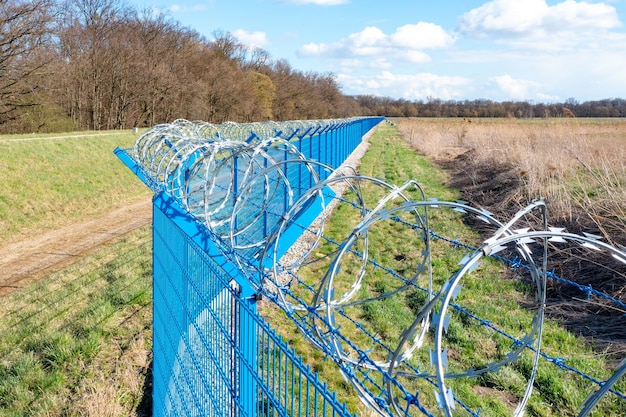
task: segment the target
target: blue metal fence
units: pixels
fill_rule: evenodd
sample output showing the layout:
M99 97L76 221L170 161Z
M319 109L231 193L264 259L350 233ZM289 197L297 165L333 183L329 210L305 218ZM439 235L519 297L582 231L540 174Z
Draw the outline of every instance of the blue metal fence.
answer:
M162 181L167 181L167 176L156 175L145 168L137 152L117 149L116 154L155 194L153 201L153 283L154 290L153 357L153 412L155 416L349 416L346 408L317 376L271 328L257 312L255 291L249 279L240 275L240 271L217 243L219 239L205 224L181 205L181 196L168 193ZM360 143L363 136L383 119L377 118L363 118L344 123L322 125L304 130L294 129L287 138L306 158L334 167L340 165ZM252 212L262 210L263 216L254 229L252 234L265 236L284 211L284 195L277 195L272 207L252 207ZM284 170L290 184L299 184L294 191L296 199L315 183L311 173L300 166L290 172L288 164ZM233 175L246 175L238 169L234 161ZM317 167L321 180L329 173ZM168 139L168 147L175 148L174 142ZM274 160L280 160L279 156L273 155ZM313 205L313 211L321 209Z
M524 393L512 415L519 415L530 399L541 358L593 384L578 416L585 417L605 394L618 403L612 410L622 416L626 397L618 382L626 373L626 358L610 376L590 376L565 364L565 358L549 356L541 350L547 279L563 281L548 269L550 244L569 245L575 253L593 250L626 266L626 250L600 242L597 235L575 235L548 225L545 201L532 202L504 223L485 210L462 203L428 198L413 179L398 187L380 179L333 171L380 119L348 120L213 126L181 121L148 132L131 151L116 150L117 154L154 192L154 415L258 416L304 416L349 415L347 410L255 311L259 296L275 304L315 347L338 365L338 369L365 405L381 415L431 415L436 406L448 417L459 410L473 416L481 415L455 380L496 372L524 355L533 361L528 375L515 390ZM507 325L494 316L485 318L455 302L464 281L486 256L510 266L522 282L530 282L535 294L534 316L528 323ZM407 295L424 301L394 315L399 331L395 337L370 322L368 307ZM493 233L477 247L449 238L437 230L445 224L471 217L486 223ZM448 349L484 336L502 345L502 353L474 368L471 361L448 356ZM394 232L384 226L388 222L402 239L410 239L420 257L407 261L402 253L376 258L367 245L371 238L392 241ZM337 213L352 213L357 221L346 236L323 232L328 212L312 221L329 203ZM439 275L435 281L432 254L451 251L459 265L445 281ZM281 255L305 232L304 256L295 260ZM445 335L452 320L471 326L464 337ZM583 293L598 295L592 288L578 286ZM625 305L611 298L621 310Z
M244 279L239 279L213 245L209 233L166 194L159 194L154 200L154 314L153 413L158 416L350 416L346 409L317 377L257 313L254 293Z

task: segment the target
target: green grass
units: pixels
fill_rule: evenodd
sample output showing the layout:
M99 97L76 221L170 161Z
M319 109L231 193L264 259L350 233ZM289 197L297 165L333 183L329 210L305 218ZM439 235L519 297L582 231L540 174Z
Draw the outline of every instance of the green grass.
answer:
M144 385L148 367L148 354L151 348L151 248L150 229L144 228L76 263L67 269L51 275L38 283L0 299L0 416L109 415L129 415L134 413L144 399Z
M532 304L533 294L528 284L508 278L508 268L497 260L485 259L475 272L463 278L463 288L456 302L478 317L488 320L499 329L519 339L530 330L534 312L521 306ZM441 200L454 200L459 194L445 186L446 175L425 158L410 150L391 125L382 124L371 140L371 147L362 159L360 173L400 185L409 179L416 179L424 189L427 198L436 197ZM532 362L532 355L526 351L518 360L494 372L484 373L475 378L465 377L447 381L457 396L472 409L481 408L482 414L490 416L511 415L518 401L523 397ZM511 350L511 341L464 314L451 310L451 323L443 341L448 349L449 372L458 372L483 368L487 363L501 361ZM577 408L594 386L575 374L564 371L542 359L526 414L533 416L561 416L576 415ZM407 328L425 300L425 294L418 290L408 290L392 297L345 309L346 315L359 321L365 329L387 342L388 346L395 348L403 330ZM416 233L389 220L376 223L369 231L369 253L376 261L397 271L406 271L419 260L423 245ZM545 321L542 351L554 357L564 357L570 365L602 381L610 376L611 366L601 353L593 351L587 342L566 331L553 322ZM339 394L340 399L346 399L351 410L361 415L366 412L357 399L354 390L347 386L334 364L304 340L288 320L271 318L271 322L288 341ZM428 216L431 228L441 235L468 243L478 244L479 236L463 223L459 214L448 209L431 209ZM466 252L442 240L434 240L432 244L434 283L435 291L459 268L458 263ZM343 242L357 222L357 213L348 205L339 205L324 233L334 241ZM388 353L373 343L349 320L336 316L336 326L373 359L384 361ZM378 269L368 267L363 285L358 296L365 299L398 287L398 280ZM349 255L342 258L341 269L334 284L336 298L349 289L360 266L358 257ZM406 378L402 381L411 392L420 391L419 400L433 412L437 409L432 385L423 380ZM314 288L327 268L328 262L319 261L298 270L298 276ZM626 415L626 402L612 395L606 398L592 415ZM432 329L424 349L417 350L409 362L420 370L434 372L430 364L429 351L433 340ZM369 207L383 194L379 188L365 186ZM315 251L319 255L333 253L333 245L323 244ZM297 295L310 300L312 296L303 288L297 288ZM277 313L271 308L264 313L272 317ZM622 393L626 387L625 381L618 388ZM425 286L425 278L420 278L417 283ZM520 270L518 278L526 278ZM354 248L361 251L357 243Z
M0 136L0 223L0 242L20 240L34 233L68 224L88 216L94 215L142 197L147 198L150 192L112 153L116 147L132 147L137 137L129 131L111 131L104 134L85 132L71 134L23 135Z

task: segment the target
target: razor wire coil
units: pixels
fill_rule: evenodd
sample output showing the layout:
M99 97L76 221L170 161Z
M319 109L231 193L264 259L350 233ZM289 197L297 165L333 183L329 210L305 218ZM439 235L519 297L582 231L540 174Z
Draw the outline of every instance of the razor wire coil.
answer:
M263 295L284 310L311 343L335 361L345 379L354 386L362 401L381 415L412 415L414 409L431 416L410 386L415 379L432 385L437 406L449 417L459 409L477 416L451 389L451 381L461 378L475 378L511 365L530 351L531 369L513 416L522 416L532 393L540 358L577 373L599 386L584 399L579 416L587 416L600 399L609 392L626 401L626 396L613 388L626 372L626 360L622 361L608 380L601 381L564 364L562 360L541 351L548 280L563 280L548 268L548 253L552 245L571 245L580 250L605 253L626 266L626 249L602 242L598 236L574 234L548 226L546 203L536 200L504 223L486 210L473 207L465 202L428 199L417 181L412 180L399 187L386 181L357 174L353 169L336 169L303 153L294 141L327 133L350 122L351 118L337 120L214 124L181 120L151 128L138 139L132 151L133 157L160 189L179 199L184 208L204 224L224 252ZM534 293L534 315L519 335L514 335L456 303L465 280L488 258L504 261L514 270L523 269ZM455 365L451 370L447 334L452 322L466 318L512 341L507 354L476 367ZM420 303L411 310L413 320L390 339L381 336L364 320L354 318L357 311L400 295L414 296ZM445 237L432 226L433 213L443 211L478 219L492 229L491 236L478 247ZM379 239L380 224L389 224L401 230L405 239L410 239L419 255L408 259L406 254L396 254L391 268L370 253L371 239ZM436 241L446 242L452 250L463 250L465 255L443 283L433 280L433 246ZM339 205L353 215L352 222L339 238L326 236L330 218ZM322 210L313 225L298 225L300 215L316 200ZM291 253L285 249L294 242L285 241L286 230L292 227L303 228L299 252ZM300 269L323 264L317 282L311 283L298 277ZM582 291L601 296L624 309L624 303L598 291L572 283ZM430 347L430 363L416 363L413 355ZM386 276L391 284L372 290L378 276ZM349 338L343 329L351 327L363 338ZM327 243L333 248L329 253L319 253Z

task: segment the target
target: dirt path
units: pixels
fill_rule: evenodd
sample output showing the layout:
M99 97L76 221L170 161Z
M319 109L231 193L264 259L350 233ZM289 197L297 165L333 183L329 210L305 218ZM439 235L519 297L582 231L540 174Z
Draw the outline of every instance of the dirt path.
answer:
M32 239L11 244L0 248L0 297L17 289L22 288L42 278L46 275L67 266L102 246L119 238L151 222L151 202L148 197L140 201L121 208L110 211L102 215L61 228L52 230Z

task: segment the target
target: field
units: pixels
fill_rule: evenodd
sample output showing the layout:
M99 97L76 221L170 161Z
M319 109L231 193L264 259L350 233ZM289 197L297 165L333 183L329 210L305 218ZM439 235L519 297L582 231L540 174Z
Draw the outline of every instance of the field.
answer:
M626 239L626 121L622 119L541 119L520 120L514 119L397 119L399 131L408 141L412 148L445 166L452 172L454 182L466 197L497 210L517 209L532 199L545 198L549 205L554 222L566 222L601 231L608 239L624 244ZM490 201L490 197L498 200L497 205ZM485 182L489 177L493 182Z
M446 169L450 176L450 185L460 190L462 198L507 218L533 199L543 198L547 201L550 224L577 233L585 232L601 236L610 244L626 246L626 121L619 119L559 119L537 120L493 119L458 119L452 120L424 119L398 119L398 128L411 147L428 156ZM623 312L614 310L601 301L597 304L566 301L562 298L580 298L578 290L555 285L549 289L549 297L553 302L547 307L551 314L573 330L591 337L605 349L626 353L626 323L618 319ZM579 283L607 293L619 300L626 302L626 281L623 269L613 272L578 263L577 254L569 251L554 259L562 275L573 279ZM612 321L598 321L598 317L612 317ZM605 263L603 259L594 259L599 266Z
M14 416L35 415L128 415L149 410L149 384L151 301L150 228L137 229L145 220L131 217L147 214L139 210L130 212L124 208L149 200L150 194L139 180L126 169L112 153L114 147L131 147L137 137L129 131L0 136L0 241L2 271L0 275L0 330L0 415Z
M0 298L0 416L8 416L149 415L150 403L151 297L151 238L149 228L143 228L57 272L51 274L38 283Z
M593 331L605 325L607 331L585 339L578 336L584 326L570 326L569 332L560 325L565 317L555 315L558 306L580 319L586 312L580 306L584 300L571 303L571 298L563 296L551 301L552 319L545 322L543 351L600 378L602 373L611 369L624 354L622 310L615 312L613 316L593 313ZM533 305L532 292L520 272L514 279L502 279L515 276L497 262L482 264L465 283L458 302L503 331L521 337L521 330L530 328L533 310L523 307ZM380 127L367 154L363 158L359 172L400 185L408 178L415 178L424 188L426 197L452 200L466 196L462 189L453 190L443 185L455 180L455 169L440 170L427 158L411 152L408 147L418 140L403 140L390 127ZM481 407L483 415L510 415L522 395L530 361L529 356L523 356L520 361L476 378L460 378L451 383L455 391L469 407ZM413 315L411 306L420 296L409 291L403 295L350 308L349 317L358 318L363 327L357 328L348 321L337 319L343 333L358 344L371 344L370 352L379 360L385 360L384 352L362 336L364 329L372 334L383 335L392 348ZM549 416L574 415L590 388L583 380L542 360L534 393L527 407L528 415ZM510 347L510 340L501 339L459 315L452 318L446 341L449 351L449 368L458 371L502 358ZM398 234L396 225L392 223L375 230L370 230L369 251L374 259L383 260L385 265L399 271L405 258L415 258L420 252L408 230ZM352 399L354 395L339 376L334 365L299 337L293 326L282 320L279 326L282 333L315 368L331 381L333 387ZM463 242L479 242L480 238L476 232L448 213L440 210L432 218L431 228L447 237L457 237ZM463 252L438 243L433 243L435 282L440 284L456 269ZM327 232L329 239L341 242L354 219L337 210ZM397 284L369 270L366 279L372 283L370 288L364 283L361 293L376 294L382 288L392 288ZM454 128L456 121L427 120L422 127L421 121L400 119L394 122L402 129L405 121L423 129ZM300 269L299 273L307 284L314 286L317 278L328 267L324 264ZM504 221L514 213L495 196L496 205L484 205L484 200L474 202L492 211ZM412 380L408 386L420 391L420 401L431 409L436 409L435 400L427 394L433 390ZM606 403L595 415L619 415L624 413L626 405L618 400ZM457 156L467 153L467 149L444 149L451 154L436 160L447 167ZM429 363L428 348L415 352L413 359L420 370ZM365 412L354 398L351 405L361 415ZM619 291L624 290L624 272L612 276L622 281ZM486 172L494 163L483 160L483 168ZM498 180L490 177L492 187L498 190ZM579 256L575 261L581 265L587 263ZM352 264L342 265L342 270L351 270ZM324 253L333 249L322 247L319 252ZM487 186L482 192L490 198ZM515 186L508 191L521 192ZM269 307L268 316L276 315ZM485 174L477 171L467 171L478 175ZM523 203L516 201L516 210ZM603 269L596 264L595 271ZM455 167L461 168L462 160ZM578 300L584 297L577 293ZM592 298L589 303L598 301Z
M150 316L150 241L148 228L132 232L114 243L110 242L70 266L0 300L0 415L149 415ZM498 204L490 207L506 213L537 196L546 196L552 211L551 221L580 219L579 210L591 214L590 221L579 221L579 227L592 225L623 244L624 219L624 152L626 140L625 122L603 121L548 121L534 122L466 120L419 120L403 119L394 121L405 139L400 138L393 127L380 128L362 162L361 172L398 184L415 177L426 189L428 196L449 199L462 197L487 207L488 197ZM60 137L0 137L0 183L4 184L0 195L1 248L13 241L24 240L150 197L150 193L111 153L116 146L129 147L136 139L129 131L103 135L91 133ZM604 350L577 335L576 330L566 331L554 319L546 327L545 348L551 355L567 354L584 372L605 378L622 347L619 337L604 342L613 348ZM460 381L457 390L466 394L472 407L485 402L483 415L501 415L511 410L519 392L527 361L516 367L473 381ZM580 388L584 383L549 365L538 377L529 415L571 415L587 393ZM481 314L511 317L504 325L512 327L517 323L528 323L532 314L520 307L528 297L524 287L509 281L486 287L476 280L464 293L464 302L480 307L485 297L506 295L501 306L486 305ZM294 335L293 328L279 324L286 337L342 395L351 395L331 362ZM466 339L459 327L459 356L470 362L486 360L479 354L484 351L495 355L502 346L477 335ZM403 317L386 313L389 308L382 303L366 313L371 317L381 317L380 330L391 333ZM491 172L508 185L505 194L495 196L488 190L501 188L481 181L480 175ZM613 399L602 404L601 414L621 414L626 406ZM449 231L470 239L480 239L474 230L463 228ZM460 182L470 177L467 187L450 188L445 184ZM365 415L363 408L351 398L351 409ZM429 158L410 152L409 146L417 149ZM614 292L624 295L624 281ZM498 274L497 265L493 271L486 267L485 274ZM431 159L443 164L444 170L434 165ZM623 337L623 329L611 330ZM411 248L398 248L410 254ZM468 365L459 359L458 366Z

